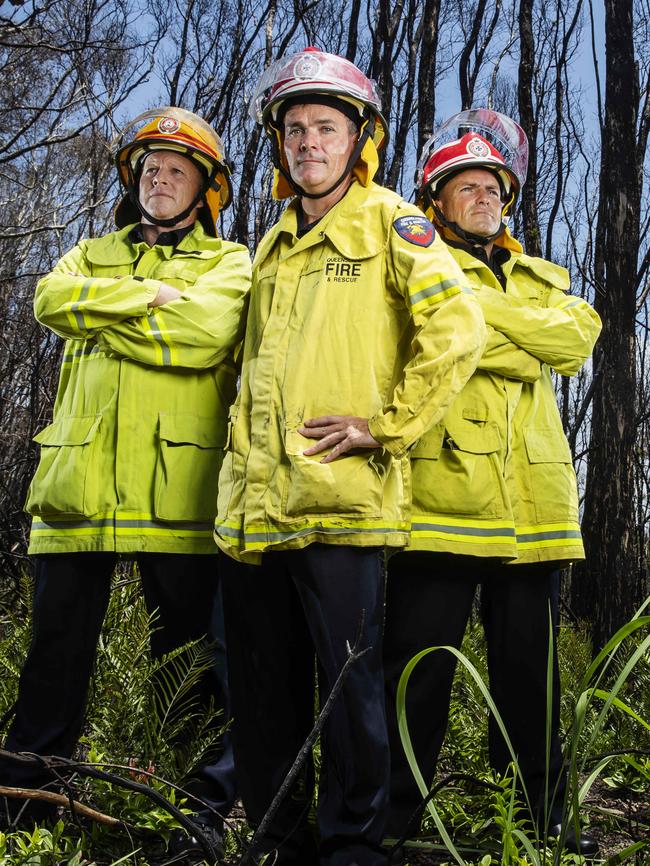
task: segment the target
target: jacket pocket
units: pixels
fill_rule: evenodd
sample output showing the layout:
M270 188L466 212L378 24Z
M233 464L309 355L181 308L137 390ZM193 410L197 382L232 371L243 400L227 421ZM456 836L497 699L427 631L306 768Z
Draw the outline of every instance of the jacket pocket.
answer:
M387 453L372 450L340 458L328 464L321 463L324 453L319 453L309 458L302 453L317 441L300 436L297 430L287 430L285 434L285 448L290 464L283 494L283 511L286 516L294 517L309 514L336 515L356 514L371 517L381 517L385 481L392 467L392 457Z
M556 428L525 428L523 433L530 474L530 495L534 501L537 520L543 522L578 522L577 486L570 448L564 434Z
M411 453L414 509L431 513L480 515L486 517L500 517L504 510L504 482L499 467L498 453L502 447L497 423L471 420L465 413L464 417L438 425L421 438Z
M97 466L91 467L97 446L96 436L101 424L101 413L87 416L67 416L58 418L34 437L34 441L41 445L41 454L39 463L29 489L25 508L31 515L42 516L53 515L92 516L100 510L100 493L105 479L100 478Z
M240 408L237 402L230 408L228 419L225 443L225 450L230 451L242 458L246 457L250 448L250 440L249 435L250 423L244 414L240 413Z
M159 414L159 449L156 470L154 496L154 513L158 519L170 521L209 522L214 520L217 508L218 477L223 457L225 430L215 429L215 417L203 417L189 414L179 415Z
M206 250L201 252L197 251L178 251L169 259L159 263L152 277L171 284L175 282L179 289L194 285L198 277L207 271L215 267L215 260L219 252Z

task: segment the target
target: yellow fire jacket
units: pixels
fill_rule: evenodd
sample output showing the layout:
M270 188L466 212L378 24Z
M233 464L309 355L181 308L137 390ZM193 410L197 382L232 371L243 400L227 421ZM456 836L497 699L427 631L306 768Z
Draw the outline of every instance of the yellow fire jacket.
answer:
M250 257L243 246L207 236L198 222L176 248L129 241L131 226L98 239L80 241L37 286L34 309L38 320L66 340L53 422L34 438L41 446L41 458L28 494L27 509L33 516L30 553L85 551L215 553L212 531L216 507L216 485L226 437L228 408L235 396L236 376L232 354L242 336L244 303L250 283ZM182 291L181 299L149 309L162 281Z
M505 292L489 267L467 250L449 247L475 291L489 328L488 346L477 370L440 423L427 433L413 451L413 504L412 549L501 557L517 562L558 561L585 558L579 524L577 486L569 447L561 425L550 369L564 375L575 375L590 355L601 328L600 318L587 302L569 294L569 272L551 262L525 255L515 240L508 236L507 242L512 254L502 268L507 279Z
M426 218L394 193L373 183L367 188L354 182L346 195L305 235L298 239L295 201L262 241L255 258L239 397L231 413L228 449L220 478L216 538L219 546L233 557L254 563L265 550L303 547L315 541L335 544L403 546L408 540L410 517L410 469L407 449L439 418L475 368L485 341L485 328L479 306L456 264ZM384 448L355 453L328 464L302 453L314 443L297 432L305 419L328 414L348 414L370 418L369 429Z

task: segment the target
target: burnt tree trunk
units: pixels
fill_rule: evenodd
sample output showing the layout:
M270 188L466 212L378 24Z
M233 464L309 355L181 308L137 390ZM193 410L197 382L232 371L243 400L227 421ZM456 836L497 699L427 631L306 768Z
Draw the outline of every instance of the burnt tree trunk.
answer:
M425 0L423 19L422 43L419 61L418 76L418 93L417 110L418 132L418 155L433 132L435 117L435 85L437 48L439 29L440 0Z
M598 234L602 239L602 280L594 303L603 320L603 331L594 356L594 367L602 371L595 388L583 528L588 560L577 569L571 594L574 613L590 622L595 648L601 647L618 627L630 618L639 600L641 577L639 573L635 524L634 453L636 434L636 393L635 318L640 209L640 188L637 161L636 127L638 106L638 76L634 55L633 28L633 0L605 0L606 52L606 92L600 176L601 191Z
M518 75L518 105L521 125L528 137L529 149L528 176L521 194L521 203L524 232L524 243L527 254L534 256L541 256L541 241L537 210L537 122L533 99L533 91L535 56L535 46L533 30L533 10L534 0L521 0L519 10L520 57Z

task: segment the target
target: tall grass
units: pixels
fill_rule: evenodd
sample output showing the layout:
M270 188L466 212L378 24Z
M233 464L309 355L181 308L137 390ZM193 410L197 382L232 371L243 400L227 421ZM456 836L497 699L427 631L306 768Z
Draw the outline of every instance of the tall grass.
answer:
M489 691L477 630L472 630L461 651L452 647L429 647L414 657L404 669L397 692L397 714L403 748L423 798L429 790L413 752L404 704L410 676L422 659L434 652L451 652L460 664L452 700L451 723L441 762L452 759L454 767L501 784L503 790L472 797L476 812L468 815L467 794L445 789L427 805L428 816L449 855L460 866L469 866L469 862L513 864L528 863L537 866L576 863L576 857L563 852L564 836L571 827L579 834L578 812L596 783L605 779L614 765L636 778L639 787L650 793L650 652L650 617L644 614L649 598L631 621L621 628L591 662L587 642L573 631L565 630L559 641L559 661L564 691L562 718L566 733L564 749L568 783L563 802L563 832L557 843L548 844L543 828L539 836L531 830L536 824L518 762L502 720ZM476 720L482 715L485 720L492 711L512 757L512 778L499 780L489 774L484 726L477 729ZM609 866L634 857L639 864L650 861L650 831L645 839L638 840L604 861ZM548 684L547 694L551 697L552 641L549 641ZM547 759L550 742L551 707L547 705ZM468 845L481 857L470 861L466 858ZM523 803L517 803L517 789L522 792Z

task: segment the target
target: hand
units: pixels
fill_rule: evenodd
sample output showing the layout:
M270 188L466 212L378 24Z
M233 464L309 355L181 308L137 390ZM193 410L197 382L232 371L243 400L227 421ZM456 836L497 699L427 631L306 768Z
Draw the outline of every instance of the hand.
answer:
M304 456L310 456L330 448L333 450L319 462L326 463L331 462L346 452L358 448L379 448L383 447L369 432L368 419L346 415L331 415L313 418L305 421L298 431L304 437L321 440L303 452Z
M181 297L182 293L177 289L165 283L161 283L159 291L154 300L149 303L149 308L157 307L177 299Z

